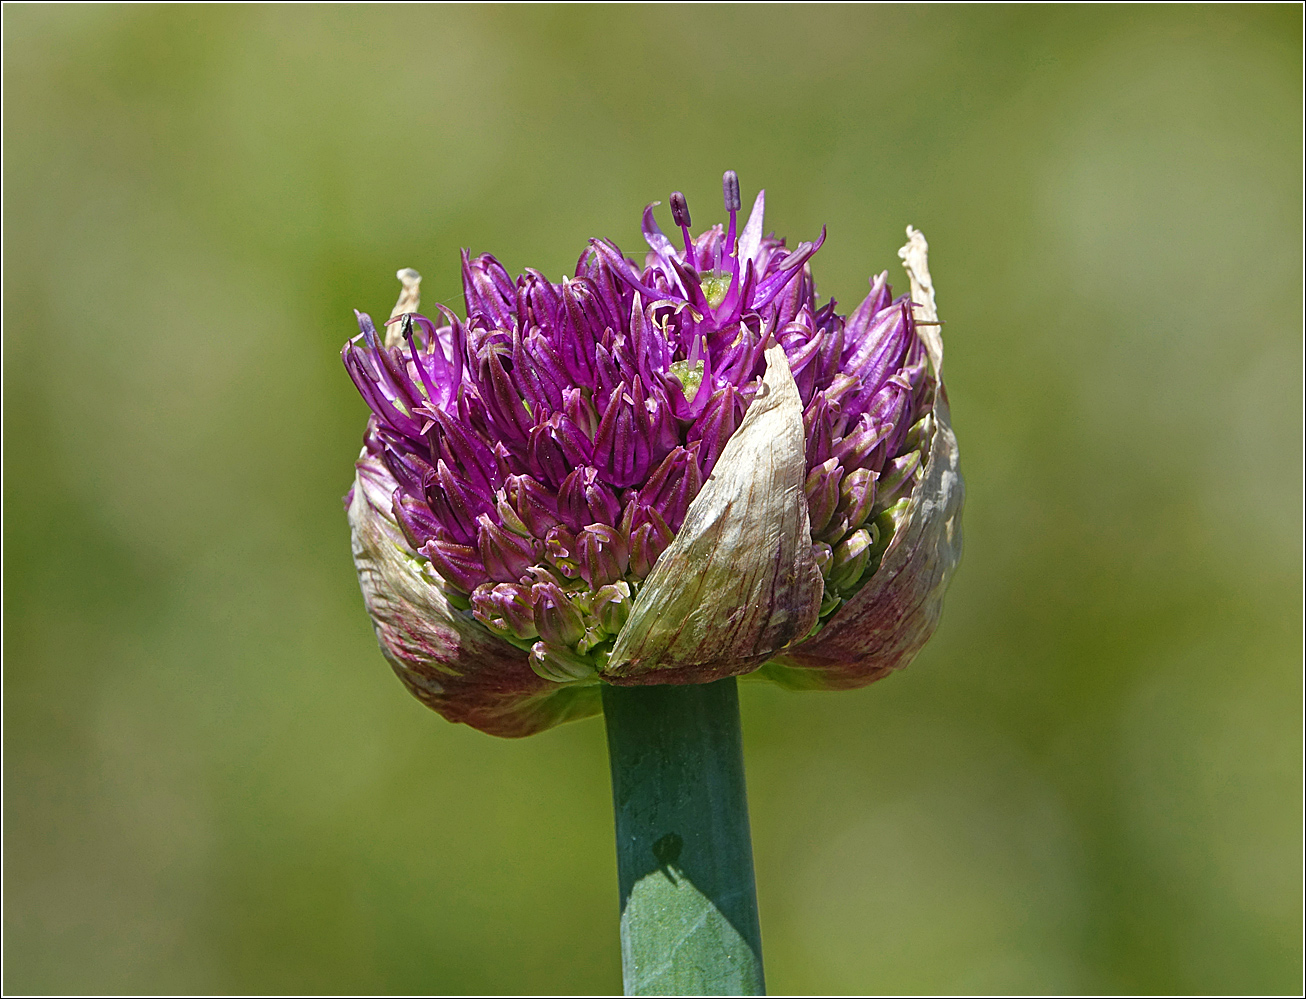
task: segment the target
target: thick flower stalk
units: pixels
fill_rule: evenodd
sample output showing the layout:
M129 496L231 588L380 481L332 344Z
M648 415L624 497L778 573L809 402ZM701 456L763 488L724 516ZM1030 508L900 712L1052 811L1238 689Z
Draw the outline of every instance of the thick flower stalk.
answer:
M850 315L818 301L810 264L826 235L792 248L763 230L764 194L740 227L738 181L728 172L724 184L728 222L693 235L684 196L670 197L678 240L664 235L648 205L642 225L650 250L641 266L607 240L591 239L571 277L556 284L532 269L514 279L491 255L462 256L465 319L440 304L430 317L418 313L416 273L401 272L405 293L382 329L359 313L360 334L343 350L344 365L372 412L348 505L361 586L386 657L412 693L446 717L497 735L520 736L599 710L601 685L686 684L755 672L790 686L838 688L862 686L909 662L934 629L947 580L959 557L962 486L942 381L942 350L923 237L912 229L902 252L913 294L894 297L883 272Z

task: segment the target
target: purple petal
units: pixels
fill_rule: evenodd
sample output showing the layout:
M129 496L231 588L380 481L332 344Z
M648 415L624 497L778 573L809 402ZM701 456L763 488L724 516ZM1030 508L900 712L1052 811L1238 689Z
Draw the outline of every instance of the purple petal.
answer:
M419 550L426 557L440 576L457 589L469 594L477 585L490 580L475 548L433 538Z
M653 214L653 208L661 203L654 201L645 207L642 220L642 231L646 241L654 253L667 264L676 257L676 250L659 226Z
M744 265L750 264L756 259L761 243L763 231L765 207L765 189L759 191L749 216L739 240L739 258Z
M526 574L528 568L539 560L542 549L539 543L505 530L493 522L490 516L483 514L477 518L477 547L486 571L491 579L503 582L515 582Z

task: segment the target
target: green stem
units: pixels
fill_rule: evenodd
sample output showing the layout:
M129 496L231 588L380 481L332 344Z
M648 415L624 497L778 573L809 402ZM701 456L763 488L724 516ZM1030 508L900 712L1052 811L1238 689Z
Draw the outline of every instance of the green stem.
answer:
M732 677L705 685L603 686L603 697L612 779L616 827L625 995L764 995L764 981L745 785L736 680Z

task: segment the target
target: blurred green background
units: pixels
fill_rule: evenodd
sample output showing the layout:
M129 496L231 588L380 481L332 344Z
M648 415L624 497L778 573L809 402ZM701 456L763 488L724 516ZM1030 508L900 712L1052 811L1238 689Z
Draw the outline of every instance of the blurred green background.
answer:
M937 635L911 669L854 694L797 694L746 684L743 707L767 975L773 992L1293 992L1301 989L1301 8L4 7L4 985L7 991L581 993L620 990L615 869L603 727L594 719L513 743L445 723L404 693L379 654L355 582L342 507L366 412L338 361L356 307L385 314L402 265L424 272L424 300L457 303L459 246L561 277L593 234L637 252L640 209L682 187L701 226L719 216L721 170L768 189L769 222L793 244L831 227L815 267L821 291L852 307L880 268L905 288L895 253L908 222L927 233L946 331L948 382L968 485L967 550Z

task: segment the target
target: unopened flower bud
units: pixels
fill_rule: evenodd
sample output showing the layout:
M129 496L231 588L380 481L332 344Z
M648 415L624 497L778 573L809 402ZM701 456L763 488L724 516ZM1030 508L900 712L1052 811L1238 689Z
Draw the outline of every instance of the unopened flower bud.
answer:
M833 550L830 545L823 542L814 542L813 546L814 560L818 568L824 577L828 577L831 568L833 563Z
M605 524L592 524L584 528L576 537L577 560L580 575L593 591L620 580L626 572L629 562L628 544L619 531Z
M522 537L498 525L485 513L478 517L477 545L489 577L499 581L510 582L520 579L538 559L540 546L534 539Z
M839 504L840 494L840 484L845 472L837 458L832 457L814 468L808 473L805 485L805 492L809 509L810 528L813 535L819 535L831 521Z
M919 451L913 451L893 459L882 472L877 483L878 500L882 505L892 501L912 480L921 464Z
M855 529L863 525L871 512L876 499L877 472L866 469L855 469L843 478L841 485L839 510L845 515L850 528Z
M580 613L561 588L551 583L534 583L531 589L531 597L536 627L541 638L549 646L561 648L575 645L585 633L585 623Z
M829 577L831 587L843 593L850 591L860 580L867 566L872 545L874 540L871 531L860 528L844 540L834 549Z
M649 521L634 530L631 537L630 567L632 572L641 578L647 576L658 559L674 537L674 533L656 510L650 510Z
M500 636L512 639L523 640L536 638L539 633L535 625L531 588L520 584L499 583L479 585L471 594L471 604L475 618Z
M529 654L529 666L541 678L560 684L571 684L583 682L593 682L596 672L593 663L583 656L572 652L566 648L555 646L540 640L533 645Z
M622 581L601 586L596 594L593 612L604 631L610 635L618 635L628 618L632 600L630 584Z

